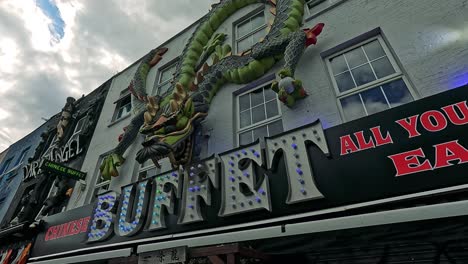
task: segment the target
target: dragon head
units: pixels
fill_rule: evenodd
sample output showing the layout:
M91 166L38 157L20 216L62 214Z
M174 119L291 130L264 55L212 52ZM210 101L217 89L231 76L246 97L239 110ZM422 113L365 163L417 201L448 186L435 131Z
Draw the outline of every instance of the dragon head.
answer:
M168 50L169 49L164 47L162 48L156 48L151 50L147 55L147 56L150 61L149 62L149 66L152 67L159 63L163 57L162 57Z
M145 134L145 141L142 143L143 147L138 153L136 159L140 164L151 158L156 167L160 168L159 160L166 157L169 157L171 164L175 167L189 163L192 157L193 141L193 134L194 130L201 120L206 116L206 112L198 111L193 102L191 97L188 96L181 84L177 83L171 96L165 98L149 96L147 97L146 111L144 114L144 123L140 129L140 133Z

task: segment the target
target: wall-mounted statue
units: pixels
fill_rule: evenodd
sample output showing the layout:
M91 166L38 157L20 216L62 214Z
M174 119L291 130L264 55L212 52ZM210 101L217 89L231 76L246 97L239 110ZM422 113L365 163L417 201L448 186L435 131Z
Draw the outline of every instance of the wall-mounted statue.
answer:
M68 200L71 193L70 189L72 188L70 179L64 178L60 176L58 176L56 180L54 182L54 186L56 190L54 194L50 196L43 202L43 206L44 206L41 212L41 215L44 216L48 215L50 213L55 209L60 208L65 205L67 205L63 203Z
M158 160L168 156L174 167L187 164L193 159L194 133L202 120L207 116L210 104L217 91L226 83L246 84L262 76L283 58L285 63L279 75L279 83L274 83L273 90L278 92L287 106L292 106L296 100L306 97L306 93L300 81L294 78L295 68L305 48L311 44L315 44L324 24L318 24L311 29L301 29L305 2L301 0L221 0L220 4L213 5L211 11L203 17L185 47L178 63L170 89L159 98L146 95L146 78L150 68L158 62L165 49L155 49L148 53L142 60L130 85L134 115L121 140L112 153L101 164L102 177L118 176L117 167L124 162L123 154L141 131L145 136L143 147L137 154L137 162L142 163L150 158L158 168ZM255 3L266 3L272 6L271 12L275 15L275 19L268 29L268 33L263 40L257 43L241 55L232 55L228 45L223 45L224 34L213 34L227 18L241 8ZM211 67L206 62L211 55L212 61ZM285 87L290 83L292 87Z
M42 169L43 161L48 160L66 164L72 168L80 166L82 161L79 156L84 153L92 135L103 103L111 83L109 81L89 95L78 100L68 97L66 103L61 112L53 117L48 121L50 126L47 132L41 135L41 141L35 151L33 158L28 160L30 162L23 169L23 182L20 188L18 202L8 211L8 217L2 225L13 225L27 221L33 221L39 217L60 212L67 203L72 192L76 180L47 172ZM79 133L75 134L73 133L79 122L80 126Z
M75 99L71 97L67 97L65 106L62 109L61 116L60 114L60 119L57 125L57 129L56 142L62 142L63 139L65 135L65 131L69 124L72 117L73 111L74 113L75 108L74 104L76 100Z

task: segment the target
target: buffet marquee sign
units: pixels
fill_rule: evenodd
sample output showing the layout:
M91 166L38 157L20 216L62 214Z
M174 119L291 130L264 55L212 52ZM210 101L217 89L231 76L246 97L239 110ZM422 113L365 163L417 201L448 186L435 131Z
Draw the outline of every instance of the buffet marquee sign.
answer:
M391 197L393 202L398 203L409 194L424 202L426 195L435 194L443 195L445 191L464 188L468 183L468 132L468 85L323 130L319 121L283 133L194 163L189 166L148 178L122 187L119 193L112 190L97 196L94 203L45 218L45 230L38 234L32 255L36 257L82 249L148 241L156 237L169 237L175 234L180 235L224 230L234 227L244 230L255 229L259 221L270 220L268 224L275 225L303 221L307 214L321 215L321 219L328 217L325 213L339 211L332 216L339 217L343 209L369 205L373 201L372 206L362 211L369 212L388 208L385 202ZM170 256L169 251L159 255ZM342 214L347 215L355 212L349 211Z
M324 158L331 154L327 141L337 150L333 161L344 167L352 167L355 161L346 159L368 152L360 157L358 162L380 162L392 170L378 172L389 176L390 180L406 178L429 171L435 175L443 168L458 168L463 171L468 160L467 142L461 139L467 134L459 133L461 127L466 130L468 122L468 106L466 101L459 101L403 118L391 120L398 109L389 110L392 114L381 113L385 118L387 127L392 127L392 132L379 125L330 138L331 132L326 135L319 121L265 140L264 149L259 142L220 154L194 164L186 168L165 173L146 180L123 187L121 195L113 191L98 196L87 238L88 243L102 241L112 236L127 237L142 233L170 228L166 225L168 214L178 214L177 226L206 221L203 211L211 206L213 201L211 194L215 191L220 193L218 216L224 218L256 211L272 212L272 194L270 183L271 179L268 173L258 173L258 165L269 171L276 169L280 155L285 163L285 173L280 177L286 177L288 193L282 205L287 207L316 200L334 200L318 186L317 179L320 175L317 171L332 175L342 181L347 180L337 174L346 174L346 170L329 172L316 168L314 161L310 157L309 148L311 144L318 148ZM417 138L427 136L433 149L417 147ZM394 149L403 151L378 156L378 149L390 146L397 145ZM362 167L361 179L365 177L375 180L376 176L375 172L366 172L367 167ZM367 119L373 122L379 117L369 117L344 126L353 126L365 124ZM439 182L448 179L444 178L439 180L432 180L430 187L436 186ZM418 178L411 183L420 183L426 179ZM358 173L351 171L349 177L355 177ZM453 138L453 130L461 138ZM423 102L415 102L418 106L423 106ZM446 133L451 133L449 140L443 141L448 137ZM328 166L327 170L332 171L334 166ZM201 200L207 206L202 209ZM331 128L334 132L339 129ZM429 155L426 151L434 152Z

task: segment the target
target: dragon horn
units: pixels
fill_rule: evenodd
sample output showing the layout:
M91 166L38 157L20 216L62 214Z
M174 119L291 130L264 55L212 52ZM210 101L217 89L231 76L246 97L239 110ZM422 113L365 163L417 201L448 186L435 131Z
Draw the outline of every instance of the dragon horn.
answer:
M214 54L213 57L213 64L215 64L219 62L219 58L217 54Z
M324 25L324 23L318 23L318 24L314 26L311 30L314 35L316 36L320 35L321 31L322 32Z
M150 123L152 119L152 117L150 113L149 112L145 112L144 115L144 121L146 124L150 124Z
M195 83L200 84L203 80L204 78L202 72L198 72L196 78L196 79L197 82Z
M202 73L205 74L207 73L209 69L209 65L205 62L202 67Z
M190 88L191 91L196 91L198 89L198 85L197 85L193 82L192 81Z
M176 101L174 100L170 100L171 111L174 112L176 112L178 109L178 105Z
M176 83L175 88L175 94L178 94L179 96L180 101L183 101L181 100L185 99L186 95L187 95L185 90L181 83L177 82L179 83Z
M159 110L159 106L157 102L156 103L156 98L153 96L148 96L148 102L147 107L148 111L152 116L156 115L157 111Z

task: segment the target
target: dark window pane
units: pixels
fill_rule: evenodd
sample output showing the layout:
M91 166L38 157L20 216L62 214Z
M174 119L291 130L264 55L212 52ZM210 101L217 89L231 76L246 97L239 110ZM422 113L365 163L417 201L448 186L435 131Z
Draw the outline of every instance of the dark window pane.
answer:
M395 73L395 71L392 66L390 62L387 57L383 57L383 58L377 60L373 62L372 61L372 65L376 74L378 78L382 78L391 74Z
M126 103L128 104L121 106L123 107L120 107L117 115L117 119L121 118L122 117L127 115L131 110L131 103Z
M173 73L175 69L175 66L173 66L169 68L163 71L162 70L161 77L159 83L161 83L172 78L173 77Z
M143 168L148 167L154 165L154 164L151 159L149 159L142 164L141 165L140 167Z
M262 12L256 15L256 16L252 18L251 23L251 30L253 30L265 24L265 22L264 13Z
M141 173L140 171L138 178L140 180L148 178L147 177L147 171L142 171Z
M342 99L340 100L342 105L343 110L346 120L349 121L365 116L366 114L359 96L360 95L356 94Z
M387 98L392 107L394 107L410 102L414 100L408 89L406 85L402 79L400 79L389 83L382 85L382 87Z
M340 56L330 59L330 62L332 69L334 75L341 73L348 70L348 68L344 59L344 57L345 56L341 55Z
M268 85L268 86L264 88L265 98L266 102L267 101L271 100L276 99L276 94L270 87L270 85Z
M239 137L240 145L243 145L251 143L253 141L252 138L252 131L246 131L248 132L241 133Z
M335 75L335 79L337 83L338 88L340 92L344 92L350 89L355 88L355 85L350 74L350 72L346 72L336 76Z
M251 117L250 110L246 110L246 111L240 113L240 128L242 128L251 124Z
M252 42L251 37L246 38L238 42L237 51L239 53L240 53L248 49L252 46Z
M155 167L153 168L152 168L148 170L147 171L147 175L150 177L157 175L158 171L159 170Z
M239 101L239 109L240 107L239 111L242 111L246 109L250 108L250 99L249 94L245 94L247 95L240 96Z
M355 81L358 86L363 85L370 82L375 80L376 79L373 73L371 68L370 68L369 64L367 64L352 70L352 73Z
M268 125L268 128L269 136L273 136L278 134L282 132L283 132L283 128L282 121L280 120L275 122L274 122Z
M252 107L256 106L264 102L263 93L263 89L259 89L257 90L252 92L251 95L251 101Z
M252 123L254 124L263 120L265 120L265 113L264 104L262 104L256 107L252 108Z
M264 38L266 34L266 30L264 29L260 29L260 30L253 34L252 37L252 46L255 43L259 42L262 38Z
M315 7L325 1L326 0L308 0L307 2L306 0L307 6L308 4L309 9L311 9Z
M122 98L119 104L120 105L122 106L127 104L131 103L131 97L130 95L126 95L123 99Z
M125 108L127 113L130 112L131 108L131 103L130 103L126 105L125 104Z
M253 130L254 134L253 135L254 141L258 138L262 138L268 136L267 132L267 128L266 126L262 126L262 127L257 128Z
M278 105L276 101L275 99L275 101L271 101L266 104L267 119L278 115Z
M238 33L237 39L239 39L241 37L246 35L252 31L252 29L251 25L250 20L247 20L241 24L240 23L237 27L237 35Z
M365 91L361 93L361 96L363 100L368 114L372 114L388 109L389 107L381 90L380 87L376 87Z
M370 60L372 60L381 57L385 55L384 51L381 46L377 39L363 46L369 59Z
M162 95L167 92L170 87L171 83L169 82L165 83L164 85L160 86L158 91L158 95Z
M352 68L363 64L367 62L367 60L362 49L363 48L358 48L346 53L345 52L345 56L349 66L350 67Z

